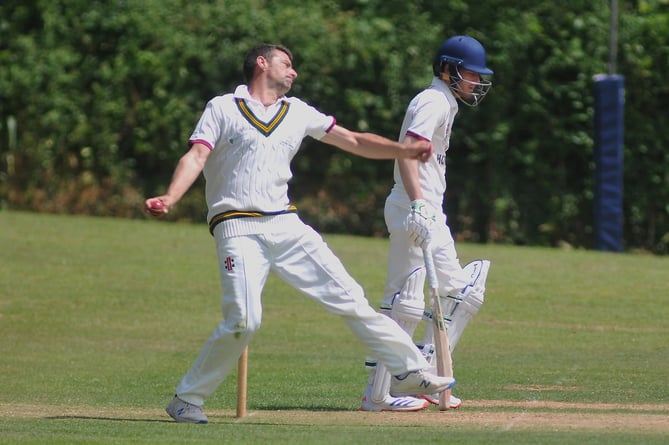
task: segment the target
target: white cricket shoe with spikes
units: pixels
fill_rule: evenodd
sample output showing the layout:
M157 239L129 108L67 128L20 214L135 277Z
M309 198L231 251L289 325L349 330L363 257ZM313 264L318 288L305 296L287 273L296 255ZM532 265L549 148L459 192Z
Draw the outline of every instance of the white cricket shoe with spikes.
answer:
M453 387L456 383L455 379L451 377L444 377L433 374L424 370L419 370L400 375L392 376L389 392L391 396L397 397L404 396L417 396L442 392Z
M395 397L388 395L384 397L383 401L375 402L372 399L372 385L368 385L363 396L359 411L366 411L376 412L385 411L408 412L420 411L426 409L429 405L429 401L422 399L408 396L404 397Z

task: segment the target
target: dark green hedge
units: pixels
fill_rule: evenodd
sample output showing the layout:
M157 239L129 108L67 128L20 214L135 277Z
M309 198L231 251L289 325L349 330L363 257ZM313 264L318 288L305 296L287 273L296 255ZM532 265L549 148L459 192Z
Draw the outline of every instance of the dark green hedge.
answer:
M448 168L447 210L457 238L478 241L591 247L593 194L593 75L609 70L609 0L557 2L482 0L477 2L370 0L323 2L319 0L249 1L110 0L106 1L73 0L7 1L0 4L0 208L139 217L144 196L163 191L206 100L241 83L241 60L246 50L260 41L282 42L294 50L299 77L292 92L334 116L346 127L397 137L404 109L412 96L431 81L431 60L438 44L452 34L468 33L485 43L495 75L493 91L478 109L461 108L454 130ZM669 132L668 118L669 90L664 74L669 63L669 9L666 1L620 2L618 72L626 77L624 247L665 253L669 252ZM381 208L392 181L392 162L358 159L310 140L295 160L292 196L305 218L324 231L376 235L385 234ZM173 218L204 221L204 205L199 183L182 203Z

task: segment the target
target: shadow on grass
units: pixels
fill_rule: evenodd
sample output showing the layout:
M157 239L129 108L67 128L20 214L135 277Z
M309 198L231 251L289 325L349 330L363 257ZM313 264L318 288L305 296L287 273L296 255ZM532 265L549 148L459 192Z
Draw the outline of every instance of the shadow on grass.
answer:
M44 418L50 420L89 420L106 421L129 422L141 422L164 423L174 423L174 421L170 419L161 419L139 418L117 418L113 417L93 416L71 415L67 416L49 416Z
M356 412L358 409L345 408L341 407L321 406L302 406L298 407L294 406L266 405L262 405L264 406L260 406L249 408L255 411L289 411L312 412Z

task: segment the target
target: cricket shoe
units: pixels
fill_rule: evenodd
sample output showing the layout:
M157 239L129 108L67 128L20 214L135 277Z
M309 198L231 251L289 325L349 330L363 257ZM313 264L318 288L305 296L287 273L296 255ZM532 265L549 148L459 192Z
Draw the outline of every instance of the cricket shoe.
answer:
M166 408L166 412L177 422L182 423L208 424L208 419L199 406L189 403L179 398L175 395L171 402L170 402Z
M391 383L389 392L391 396L397 397L404 396L419 396L429 394L440 393L453 387L456 382L454 378L450 377L444 377L435 375L424 370L419 370L391 377Z
M457 397L450 395L449 405L449 409L456 409L462 407L462 400ZM430 403L430 404L439 405L439 394L430 394L421 396L424 400Z
M413 397L394 397L387 394L380 403L374 402L371 397L372 385L368 385L363 396L361 405L359 409L361 411L366 411L377 412L384 411L407 412L419 411L425 409L429 406L429 401Z

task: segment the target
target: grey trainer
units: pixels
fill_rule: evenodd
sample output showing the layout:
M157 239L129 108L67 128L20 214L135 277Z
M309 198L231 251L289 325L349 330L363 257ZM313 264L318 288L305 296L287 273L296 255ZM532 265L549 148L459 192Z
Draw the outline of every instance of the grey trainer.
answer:
M171 402L170 402L166 408L166 412L177 422L182 423L208 424L208 419L199 406L186 402L175 395Z

